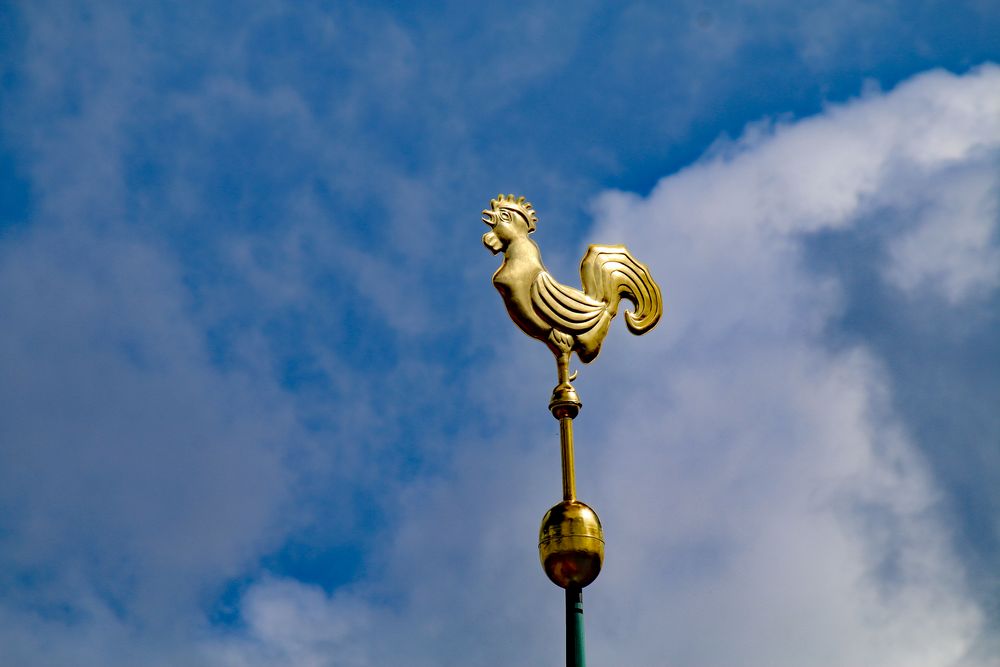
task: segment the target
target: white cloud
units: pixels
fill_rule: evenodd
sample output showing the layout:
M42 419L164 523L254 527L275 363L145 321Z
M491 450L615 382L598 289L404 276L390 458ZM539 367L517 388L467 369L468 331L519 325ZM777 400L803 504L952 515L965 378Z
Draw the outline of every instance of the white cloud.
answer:
M954 301L998 286L994 271L997 173L993 159L1000 144L1000 69L989 66L963 77L930 72L884 96L862 99L801 122L758 133L728 155L717 155L660 182L647 198L613 192L600 199L596 241L623 239L659 271L666 293L665 333L651 347L643 341L606 353L599 376L614 388L633 382L647 391L600 395L624 415L601 434L604 441L631 435L597 462L605 503L613 503L605 525L622 531L619 548L629 561L607 572L599 602L614 608L614 642L594 648L608 662L621 644L635 648L634 664L654 664L664 654L678 664L945 665L955 663L973 646L982 619L965 586L928 472L889 407L881 368L864 349L829 350L821 333L842 306L838 286L803 264L802 240L817 231L882 226L891 252L882 277L911 291L942 291ZM923 209L951 213L907 219L917 192ZM662 612L635 611L635 599L660 600ZM661 371L631 373L652 365Z
M996 242L1000 217L1000 186L996 180L1000 169L1000 160L995 153L920 175L907 194L908 201L899 201L898 206L912 217L912 225L890 244L885 276L895 286L912 295L927 292L944 298L952 304L960 303L971 297L988 293L1000 283L1000 249Z
M249 639L235 638L206 645L205 650L209 664L243 667L280 664L313 667L332 665L347 667L373 664L367 659L368 649L355 641L357 636L371 636L376 629L371 627L372 615L367 603L347 595L328 596L320 589L291 580L266 579L251 589L243 599L243 615L248 626Z

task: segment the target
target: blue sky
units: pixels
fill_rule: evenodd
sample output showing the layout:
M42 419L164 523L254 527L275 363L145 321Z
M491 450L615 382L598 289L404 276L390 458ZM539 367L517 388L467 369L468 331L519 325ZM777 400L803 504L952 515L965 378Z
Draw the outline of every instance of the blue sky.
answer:
M8 665L559 665L563 600L536 562L536 525L560 493L556 426L545 409L555 374L548 350L515 330L488 280L499 262L481 244L480 211L498 191L527 195L540 215L535 238L553 275L571 284L588 243L626 243L664 288L665 316L655 331L637 340L616 322L598 362L579 370L578 491L601 515L609 542L605 570L587 593L588 650L593 665L989 667L1000 651L1000 230L1000 8L991 0L950 3L836 1L820 4L782 2L570 4L348 3L3 3L0 12L0 663Z

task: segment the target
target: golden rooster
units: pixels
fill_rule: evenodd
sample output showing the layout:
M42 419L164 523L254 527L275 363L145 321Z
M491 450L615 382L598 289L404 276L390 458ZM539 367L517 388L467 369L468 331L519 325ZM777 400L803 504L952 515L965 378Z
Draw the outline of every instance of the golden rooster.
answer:
M569 375L569 357L574 350L584 364L596 358L622 298L632 301L634 312L625 311L626 324L632 333L640 335L651 329L662 316L662 301L659 287L652 279L646 266L635 259L624 246L591 245L580 265L583 291L557 283L543 265L539 248L528 235L536 230L537 217L530 202L521 197L500 194L490 202L490 209L484 210L482 220L492 229L483 236L483 243L494 254L504 252L504 260L491 279L502 297L511 318L527 335L545 342L556 357L559 382L555 392L576 397L570 383L577 374Z

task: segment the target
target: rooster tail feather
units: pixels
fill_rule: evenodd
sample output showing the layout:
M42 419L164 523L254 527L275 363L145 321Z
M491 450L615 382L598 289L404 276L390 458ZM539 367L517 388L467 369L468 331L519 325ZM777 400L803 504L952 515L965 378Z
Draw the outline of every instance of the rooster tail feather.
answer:
M635 311L625 311L626 325L633 334L640 335L652 328L659 320L662 314L662 299L660 289L652 278L646 265L636 260L623 245L607 246L591 245L581 263L580 272L585 294L608 304L608 310L612 316L617 312L622 297L632 302Z

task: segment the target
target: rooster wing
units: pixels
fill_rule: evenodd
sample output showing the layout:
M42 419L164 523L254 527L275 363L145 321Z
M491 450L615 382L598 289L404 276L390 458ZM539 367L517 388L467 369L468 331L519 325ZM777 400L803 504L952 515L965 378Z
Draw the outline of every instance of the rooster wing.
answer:
M531 285L531 302L537 315L556 330L571 335L583 334L591 330L600 320L606 309L606 304L590 297L581 291L561 284L555 281L547 271L541 271Z

